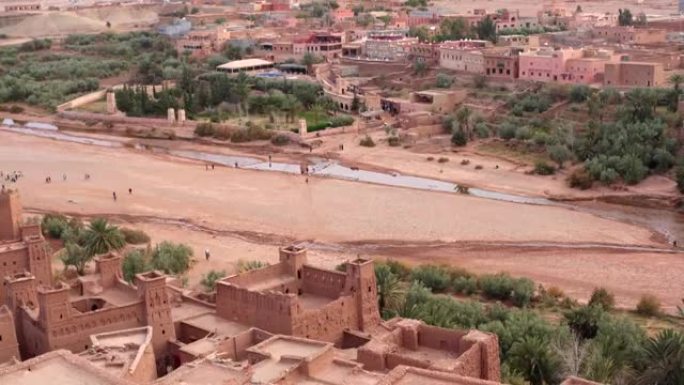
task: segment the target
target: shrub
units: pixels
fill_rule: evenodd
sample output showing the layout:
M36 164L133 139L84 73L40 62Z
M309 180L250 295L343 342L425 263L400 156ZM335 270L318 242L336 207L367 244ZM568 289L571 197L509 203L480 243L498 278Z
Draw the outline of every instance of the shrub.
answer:
M125 228L121 228L121 232L123 235L126 243L135 245L142 244L146 244L150 242L150 237L144 231L140 230L132 229L123 227Z
M474 131L477 137L481 139L488 138L490 135L490 131L486 123L484 122L477 122L474 127Z
M138 250L133 250L125 255L122 265L123 278L128 282L133 282L136 274L142 273L149 270L150 268L144 255L142 251Z
M214 136L216 132L216 131L212 123L198 123L194 131L194 135L201 137L207 137Z
M401 141L399 137L397 136L391 136L388 138L388 142L389 146L394 147L400 146L401 145Z
M519 307L524 307L529 305L532 300L534 296L535 287L533 281L527 278L521 278L514 280L512 295L513 304Z
M445 157L441 157L438 159L438 163L445 163L449 162L449 158Z
M593 181L591 175L583 168L578 168L571 173L568 177L567 181L570 186L574 188L578 188L582 190L586 190L592 187Z
M609 311L613 309L615 304L615 300L613 294L604 288L600 287L602 288L597 288L593 291L590 299L588 303L591 306L596 306L601 307L604 311Z
M411 274L411 268L405 264L399 261L389 259L384 262L390 269L391 273L398 277L398 278L402 280L406 280Z
M456 146L465 146L467 143L467 137L463 130L458 129L454 131L451 138L451 143Z
M599 324L605 316L605 313L601 307L597 306L583 306L576 309L570 310L564 313L564 317L569 327L578 335L584 339L591 339L595 337L599 329Z
M535 161L535 165L534 172L539 175L551 175L555 173L555 168L551 165L544 161L540 160L536 162Z
M581 103L585 101L589 96L590 92L591 92L589 87L585 85L576 85L571 88L569 96L570 101L577 103Z
M330 127L335 127L348 126L354 123L354 119L352 116L348 115L336 115L338 116L333 116L330 120Z
M515 134L515 138L519 140L527 140L531 138L532 134L528 127L524 126L523 126L516 128Z
M507 300L511 297L513 290L514 283L512 277L503 273L493 275L484 275L480 277L479 282L480 287L484 295L490 299Z
M636 313L646 316L656 316L660 314L661 310L661 306L660 302L656 296L649 294L644 294L640 299L636 307Z
M211 292L215 290L216 286L216 282L226 276L226 272L224 271L210 270L208 273L203 275L200 282L207 292Z
M412 270L411 279L415 281L419 281L434 292L444 292L449 288L451 279L448 270L444 266L428 265L422 265Z
M453 83L453 78L450 76L446 74L442 73L438 73L436 77L436 87L441 88L449 88Z
M61 239L62 235L68 227L68 219L64 216L60 214L46 214L42 220L41 227L44 235L54 239Z
M291 140L289 136L284 134L277 134L271 138L271 143L277 146L281 146L289 144Z
M478 285L477 278L473 277L466 277L462 276L455 278L452 282L452 286L453 290L457 293L461 293L467 295L471 295L477 292Z
M375 147L375 143L372 138L368 135L367 135L360 141L360 145L366 147Z
M151 262L154 269L162 271L167 274L180 274L185 272L189 269L191 260L193 253L192 249L188 246L182 243L177 244L165 241L156 246L152 254Z
M9 112L12 113L18 114L24 112L24 108L20 106L16 105L12 105L11 107L10 105Z
M509 140L514 138L516 135L516 127L513 125L509 123L505 123L499 126L499 137L505 140Z
M270 265L268 263L256 260L244 260L240 259L237 263L237 267L238 273L241 273L253 270L264 268Z

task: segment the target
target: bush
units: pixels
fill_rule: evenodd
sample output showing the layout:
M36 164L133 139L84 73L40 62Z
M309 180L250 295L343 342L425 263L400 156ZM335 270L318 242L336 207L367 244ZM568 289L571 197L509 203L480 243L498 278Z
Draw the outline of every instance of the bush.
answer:
M283 146L289 144L291 141L290 136L283 134L277 134L271 138L271 143L277 146Z
M490 299L507 300L511 297L513 290L514 283L512 277L503 273L493 275L484 275L480 277L479 282L480 287L484 295Z
M534 172L539 175L551 175L555 173L555 168L551 165L544 161L540 160L536 162L535 161L535 165Z
M532 134L528 127L524 126L523 126L516 128L515 134L515 138L519 140L529 140L532 136Z
M444 292L449 288L451 280L448 270L444 266L428 265L422 265L412 270L411 279L414 281L418 281L434 292Z
M438 163L443 163L441 164L449 162L449 158L445 157L441 157L438 159Z
M465 146L467 143L467 137L463 130L458 130L454 131L451 138L451 143L456 146Z
M215 290L216 286L216 282L226 276L226 272L222 271L210 270L208 273L203 275L200 282L207 292L211 292Z
M644 294L640 299L636 307L636 312L641 315L648 316L650 317L659 315L661 311L661 304L658 298L653 295L649 294Z
M384 262L390 269L390 272L402 280L406 280L411 274L411 268L405 264L399 261L389 259Z
M533 281L527 278L519 278L514 281L513 287L512 298L514 305L520 307L524 307L528 306L531 302L534 295L535 287Z
M578 335L585 339L591 339L595 337L599 329L599 324L605 316L603 309L599 306L585 306L568 311L564 313L564 317L569 327Z
M490 135L490 131L486 123L484 122L477 122L474 127L474 131L477 137L481 139L488 138Z
M151 262L154 269L162 271L167 274L180 274L185 272L189 269L191 260L193 253L192 249L188 246L184 244L175 244L171 242L165 241L156 246L152 254Z
M389 146L394 147L400 146L401 145L401 141L399 137L397 136L391 136L388 138L388 142Z
M142 251L138 250L133 250L125 255L122 265L123 278L128 282L132 283L134 280L136 274L142 273L149 270L150 268L144 255Z
M591 306L596 306L601 307L604 311L609 311L613 309L615 304L615 300L613 294L608 291L604 288L596 288L592 293L591 297L588 303Z
M367 135L360 141L360 145L366 147L375 147L375 143L372 138L368 135Z
M242 273L253 270L264 268L270 265L268 263L256 260L244 260L240 259L237 263L237 267L238 273Z
M214 136L216 132L212 123L198 123L194 131L194 135L201 137L209 137Z
M442 73L438 73L436 77L436 87L441 88L450 88L453 83L453 78L450 76L446 74Z
M576 103L581 103L585 101L589 96L591 91L589 87L585 85L576 85L571 88L569 96L570 101Z
M330 127L339 127L352 125L354 123L354 119L352 116L348 115L336 115L338 116L333 116L330 120Z
M499 137L505 140L509 140L514 138L516 135L516 128L513 124L507 123L503 123L499 128Z
M122 233L127 244L132 244L136 245L141 244L146 244L150 242L150 237L144 231L140 230L132 229L123 227L125 228L121 228L121 233Z
M453 290L457 293L461 293L467 295L471 295L477 292L478 285L477 278L473 277L465 277L461 276L454 279L452 285Z
M58 214L47 214L43 217L41 225L42 231L44 235L54 239L61 239L62 235L69 226L68 223L68 219L64 215Z
M19 114L24 112L24 108L20 106L15 105L11 105L13 106L10 106L9 111L11 113Z
M569 175L567 180L570 187L574 188L578 188L582 190L586 190L592 187L593 181L591 175L583 168L578 168Z

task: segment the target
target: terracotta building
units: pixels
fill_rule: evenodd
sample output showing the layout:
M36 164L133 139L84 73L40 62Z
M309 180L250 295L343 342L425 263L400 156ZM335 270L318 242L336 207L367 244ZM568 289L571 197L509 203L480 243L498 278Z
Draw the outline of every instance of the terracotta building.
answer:
M27 223L22 221L22 210L18 191L3 188L0 192L0 278L10 275L22 273L28 271L35 277L38 283L48 285L52 283L52 274L47 242L42 235L39 223ZM0 284L0 299L5 299L5 287Z
M604 85L612 87L623 87L627 88L636 87L658 87L666 84L666 77L662 63L636 62L620 62L607 64L605 68Z
M485 75L492 78L507 80L512 80L518 78L519 74L519 53L523 50L516 48L493 48L489 49L483 50L484 61L485 65Z
M12 312L10 310L7 306L0 306L0 365L10 362L15 359L20 359L19 348L18 342L15 329L15 324Z
M658 44L665 43L667 36L667 32L665 29L645 28L636 28L632 26L603 26L593 28L592 33L594 37L603 38L608 41L611 42L623 44L635 44L639 45Z
M380 319L377 303L375 277L372 261L359 259L346 263L346 272L320 269L307 264L306 249L293 246L280 249L280 262L272 266L225 278L217 283L216 304L216 314L225 319L256 327L270 332L303 337L338 343L342 342L344 330L365 330L377 324Z

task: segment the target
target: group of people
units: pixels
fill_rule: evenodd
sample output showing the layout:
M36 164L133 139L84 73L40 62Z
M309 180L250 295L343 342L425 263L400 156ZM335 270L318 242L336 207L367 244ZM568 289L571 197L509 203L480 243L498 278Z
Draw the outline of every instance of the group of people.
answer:
M5 181L9 183L16 183L22 176L23 178L23 173L20 171L14 171L8 172L0 171L0 178L4 178L4 182Z

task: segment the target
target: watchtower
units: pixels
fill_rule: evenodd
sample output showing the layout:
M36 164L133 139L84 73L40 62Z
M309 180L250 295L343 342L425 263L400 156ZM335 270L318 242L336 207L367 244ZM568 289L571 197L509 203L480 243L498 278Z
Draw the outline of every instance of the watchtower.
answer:
M18 192L16 190L4 189L0 191L0 241L19 240L21 237L20 223L21 223L22 210Z
M136 283L139 297L143 299L144 305L143 315L147 326L151 326L153 330L152 343L155 351L155 355L159 358L163 357L166 350L166 346L168 341L175 338L175 331L171 314L171 306L166 287L166 278L164 274L158 271L152 271L136 275Z

